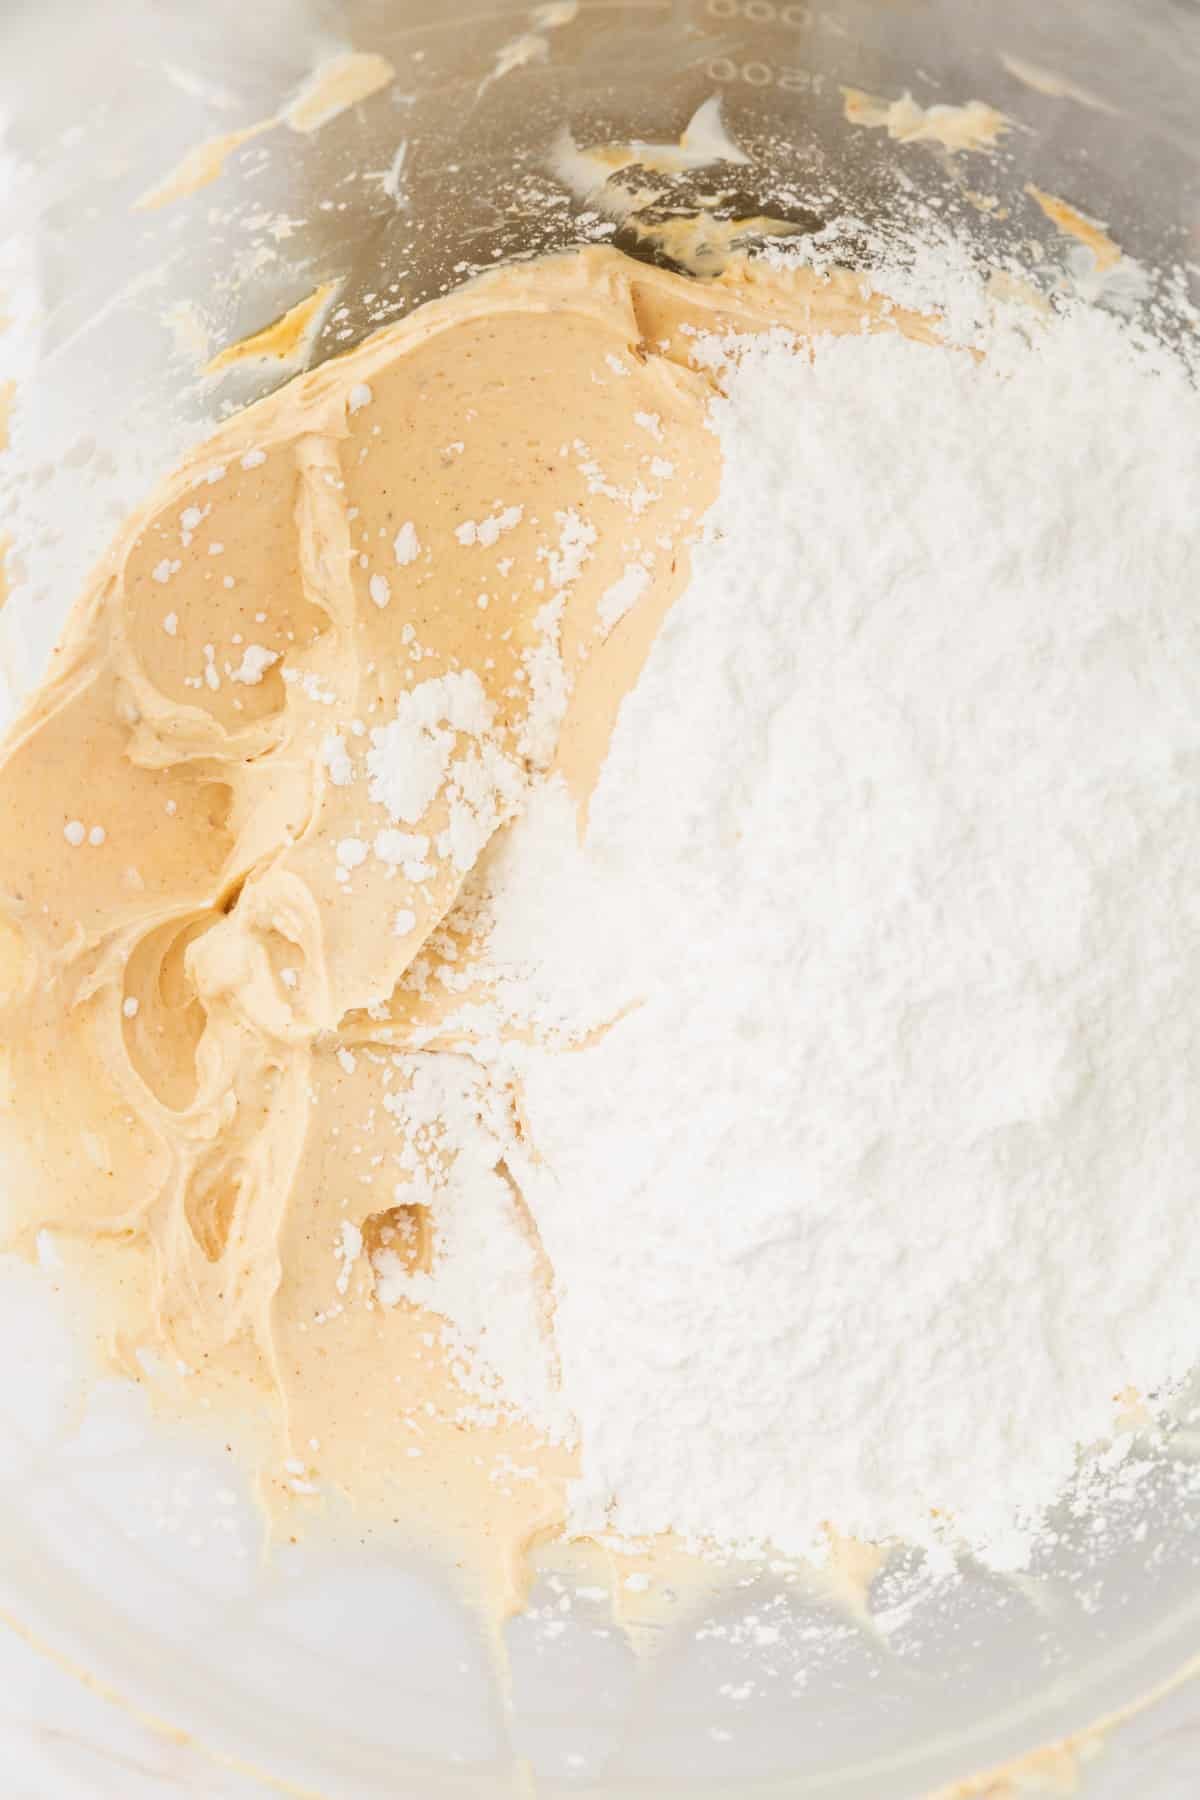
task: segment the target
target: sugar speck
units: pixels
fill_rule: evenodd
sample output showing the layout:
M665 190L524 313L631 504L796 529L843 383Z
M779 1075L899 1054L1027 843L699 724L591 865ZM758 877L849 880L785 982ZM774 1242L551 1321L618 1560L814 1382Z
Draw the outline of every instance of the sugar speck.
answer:
M413 563L419 554L421 547L414 523L410 519L401 525L393 540L393 547L396 563L401 566L407 566Z
M354 838L345 838L339 841L336 850L337 859L342 868L351 869L358 867L367 859L368 847L362 840Z

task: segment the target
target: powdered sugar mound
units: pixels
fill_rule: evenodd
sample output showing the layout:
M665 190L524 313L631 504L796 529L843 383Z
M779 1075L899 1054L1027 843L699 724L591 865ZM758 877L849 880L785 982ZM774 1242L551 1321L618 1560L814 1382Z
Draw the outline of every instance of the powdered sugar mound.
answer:
M621 714L581 850L566 806L534 805L488 864L496 973L539 1023L576 1035L576 1048L514 1047L530 1144L509 1154L553 1269L563 1399L579 1422L583 1460L571 1521L579 1530L660 1531L823 1555L825 1520L867 1540L901 1536L939 1554L964 1542L998 1569L1022 1565L1083 1444L1112 1432L1116 1393L1166 1391L1196 1359L1200 1245L1192 1226L1200 1072L1200 943L1193 868L1200 824L1200 617L1191 601L1200 458L1200 405L1181 368L1102 314L1074 310L1037 333L994 332L983 361L881 334L818 342L812 359L762 338L726 367L713 412L726 470L692 574Z
M485 1018L464 1008L452 1015L453 1026L469 1031L495 1030L500 1023L532 1024L540 1039L568 1047L636 1001L646 982L640 932L632 929L631 902L623 862L580 853L576 807L561 777L555 776L534 787L520 819L490 845L473 882L489 921L487 973L491 1009ZM577 944L586 924L589 934L589 954L580 957Z

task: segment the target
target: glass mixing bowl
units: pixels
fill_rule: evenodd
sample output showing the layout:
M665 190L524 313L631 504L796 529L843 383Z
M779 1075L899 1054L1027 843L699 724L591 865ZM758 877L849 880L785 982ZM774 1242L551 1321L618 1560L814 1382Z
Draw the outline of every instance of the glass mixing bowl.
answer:
M0 293L14 321L0 343L21 384L3 497L20 529L0 647L12 696L35 676L91 559L150 481L215 421L287 376L281 365L239 363L219 380L199 374L211 351L262 327L326 281L338 284L307 351L318 362L479 269L606 232L637 255L646 245L557 182L552 151L565 127L579 144L676 141L697 107L714 95L746 163L720 171L717 212L769 214L813 231L835 211L879 221L918 198L962 216L968 179L987 191L971 216L998 251L1033 239L1047 261L1066 252L1023 189L1029 181L1099 217L1134 259L1197 268L1200 14L1170 0L1067 0L1050 7L1025 0L588 0L519 8L412 0L174 4L11 0L0 19L0 105L8 115ZM534 1612L568 1603L552 1640L526 1615L507 1630L505 1678L437 1569L378 1546L282 1546L261 1557L253 1508L218 1449L153 1424L133 1386L85 1387L69 1299L53 1273L13 1261L6 1268L0 1336L0 1607L49 1652L97 1678L118 1698L228 1758L220 1792L258 1792L258 1777L349 1800L399 1795L776 1795L905 1800L1078 1731L1167 1681L1200 1647L1200 1520L1180 1502L1168 1462L1101 1518L1063 1518L1056 1547L1015 1580L971 1568L949 1589L899 1560L858 1611L819 1585L786 1588L761 1571L707 1600L679 1590L675 1606L627 1634L564 1564L534 1585ZM240 144L215 182L160 210L134 206L198 142L272 117L321 60L351 48L387 56L393 83L309 135L279 125ZM997 159L975 162L850 126L842 86L929 103L988 100L1013 121ZM711 201L716 174L703 170L663 183L662 206ZM1116 1794L1115 1751L1083 1769L1087 1792ZM1075 1760L1067 1750L1042 1773L1065 1782ZM1135 1791L1166 1794L1144 1769Z

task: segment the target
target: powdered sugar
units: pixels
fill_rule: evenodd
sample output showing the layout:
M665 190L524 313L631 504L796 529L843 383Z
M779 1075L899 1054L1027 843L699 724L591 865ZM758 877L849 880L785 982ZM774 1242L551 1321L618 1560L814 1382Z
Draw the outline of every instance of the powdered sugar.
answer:
M555 514L559 532L558 546L545 552L550 582L555 591L568 589L577 579L585 563L591 555L597 534L594 526L572 508Z
M343 838L337 843L336 850L337 861L342 869L352 870L361 866L367 860L368 846L359 838Z
M229 672L230 678L233 682L249 686L258 685L266 673L279 659L278 653L271 651L260 645L252 644L245 648L240 664Z
M562 790L544 788L483 871L497 1016L525 1013L538 1042L502 1053L521 1078L527 1139L507 1152L553 1270L555 1345L584 1456L572 1523L822 1552L825 1520L865 1538L905 1537L937 1553L964 1542L999 1568L1022 1563L1081 1446L1112 1432L1118 1391L1165 1392L1195 1360L1200 1251L1191 1228L1200 981L1192 871L1200 820L1200 624L1189 596L1200 461L1200 406L1181 369L1103 315L1079 310L1039 334L997 330L982 363L884 334L819 343L811 362L778 334L747 349L713 409L726 471L692 575L622 711L581 850Z
M638 600L648 587L650 579L649 572L640 564L634 563L626 566L621 576L601 596L598 606L598 622L605 631L610 631Z
M413 522L409 520L404 522L396 533L393 540L393 551L397 565L404 567L411 565L420 553L420 541Z
M334 786L343 787L350 785L354 778L354 764L343 737L332 732L324 738L320 746L320 759L328 771L330 780Z
M370 799L386 807L393 820L413 824L422 818L447 778L458 732L480 737L490 726L491 708L477 675L469 671L427 681L399 697L395 719L388 725L373 729L366 761L371 778L369 786Z
M384 1246L374 1257L377 1297L387 1306L406 1300L432 1306L446 1321L445 1338L466 1387L534 1417L552 1438L569 1434L570 1424L556 1381L556 1359L546 1320L540 1308L539 1246L504 1159L514 1131L505 1102L475 1065L463 1057L430 1054L397 1060L401 1081L384 1102L404 1146L397 1159L411 1176L396 1185L395 1200L401 1207L425 1206L436 1211L439 1262L431 1275L398 1248Z
M413 825L421 821L439 795L444 795L448 820L435 839L436 854L462 872L468 871L497 827L513 813L526 787L521 764L500 747L493 729L493 708L476 673L463 671L428 680L400 696L393 722L371 730L371 747L366 754L369 799L386 809L394 822Z
M464 546L493 547L502 534L511 530L522 520L523 508L519 505L497 506L492 513L478 521L466 520L455 527L455 535L459 543Z
M522 660L529 687L529 708L519 741L520 753L536 767L545 769L552 758L569 698L569 688L561 654L560 629L566 598L592 554L597 535L595 526L572 507L555 513L558 536L557 544L538 550L539 557L546 565L552 596L533 619L537 638Z

